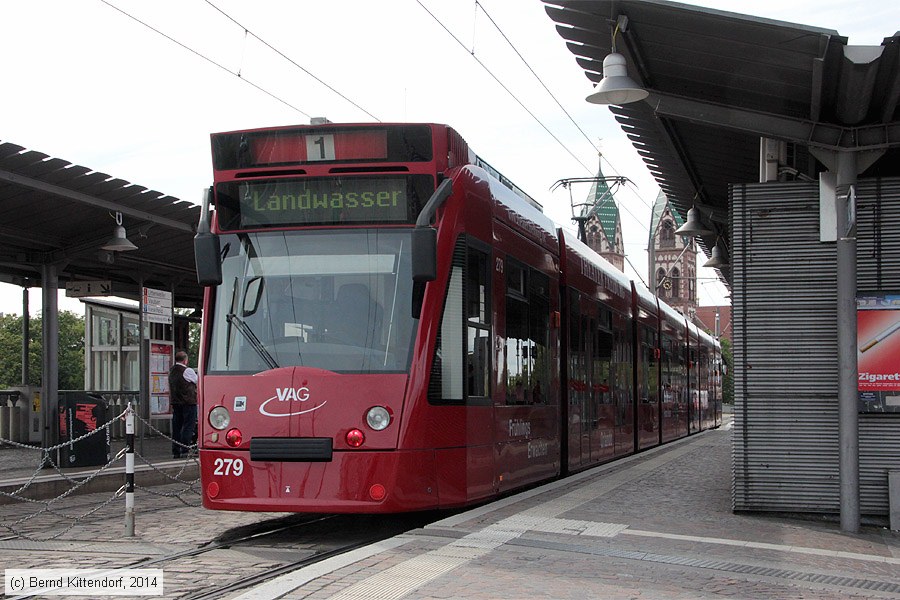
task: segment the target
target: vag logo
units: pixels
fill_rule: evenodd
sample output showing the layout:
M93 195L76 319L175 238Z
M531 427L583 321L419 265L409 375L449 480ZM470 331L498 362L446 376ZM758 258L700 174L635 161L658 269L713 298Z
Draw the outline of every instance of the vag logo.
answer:
M299 406L295 403L305 403L311 400L311 393L308 387L303 386L296 388L276 388L276 395L269 398L260 405L259 412L265 416L276 417L293 416L300 415L314 411L325 405L327 401L307 408L302 404ZM270 406L272 402L276 403ZM299 410L294 410L298 408L302 408Z
M295 401L304 402L308 400L310 396L309 388L305 387L301 387L299 388L276 388L276 396L279 402L290 401Z

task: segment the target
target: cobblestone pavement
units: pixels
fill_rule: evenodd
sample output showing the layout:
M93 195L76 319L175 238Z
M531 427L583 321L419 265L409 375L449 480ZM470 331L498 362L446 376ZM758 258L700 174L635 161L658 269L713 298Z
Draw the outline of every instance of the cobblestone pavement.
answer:
M719 430L705 433L432 523L376 544L273 579L250 590L223 596L227 598L380 599L608 598L613 599L781 599L900 598L900 535L870 526L857 535L843 534L836 522L793 519L775 515L733 514L730 508L731 432ZM136 536L125 538L122 506L109 503L53 541L0 539L0 562L7 568L163 567L167 598L180 598L279 567L311 553L311 545L301 537L281 539L264 547L223 546L204 553L163 562L154 561L210 543L228 529L257 525L284 516L271 513L212 512L165 495L141 494L136 501ZM68 498L72 508L105 502L105 494ZM25 513L28 507L0 506L3 520ZM52 531L52 524L28 524L33 534ZM166 493L178 490L178 485L153 489Z
M135 537L125 536L124 503L107 504L89 517L81 520L58 539L42 539L34 541L8 536L0 540L0 563L7 569L51 568L55 569L76 568L160 568L164 570L166 597L174 598L231 580L238 580L284 564L285 560L268 560L223 548L195 556L187 556L156 565L147 563L177 554L194 550L212 541L226 530L261 523L284 515L273 513L214 512L200 508L198 495L193 498L194 506L186 505L174 496L160 495L178 492L181 485L154 488L158 495L136 493ZM52 536L58 528L70 526L69 519L58 519L55 528L52 514L46 514L36 523L28 522L23 526L28 534L42 538ZM107 498L105 494L90 494L71 499L61 510L68 512L80 512L87 506L103 504ZM14 519L27 512L30 507L23 505L0 506L4 520Z

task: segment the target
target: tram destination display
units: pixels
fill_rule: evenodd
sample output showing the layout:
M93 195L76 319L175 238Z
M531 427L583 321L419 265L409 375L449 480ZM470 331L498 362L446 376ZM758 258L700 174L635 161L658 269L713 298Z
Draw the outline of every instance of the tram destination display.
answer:
M404 223L409 221L410 216L407 178L331 178L327 179L285 179L240 183L238 191L241 229L263 226L293 226L340 223Z

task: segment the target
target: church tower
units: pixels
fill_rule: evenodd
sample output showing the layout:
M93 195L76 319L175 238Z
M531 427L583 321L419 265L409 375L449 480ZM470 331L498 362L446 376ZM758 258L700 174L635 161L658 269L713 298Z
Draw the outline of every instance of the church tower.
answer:
M669 203L665 195L661 191L656 199L653 208L650 228L648 273L650 284L656 286L655 291L660 298L690 318L694 318L698 306L696 268L698 251L694 237L675 235L675 230L684 223L683 218Z
M624 272L624 259L625 255L619 211L612 192L604 179L602 168L598 165L597 175L584 204L580 219L584 224L585 243L619 270Z

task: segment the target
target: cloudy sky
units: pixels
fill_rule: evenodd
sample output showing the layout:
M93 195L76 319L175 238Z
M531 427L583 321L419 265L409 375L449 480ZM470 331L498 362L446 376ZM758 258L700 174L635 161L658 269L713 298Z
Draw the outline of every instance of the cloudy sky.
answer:
M324 116L336 122L415 121L446 123L456 127L478 154L545 205L545 212L560 224L571 226L569 196L565 190L549 191L557 179L594 175L598 163L597 146L604 154L603 173L629 177L635 185L617 192L628 258L642 279L646 277L649 212L659 189L606 108L584 102L591 87L538 0L330 0L326 2L271 0L31 0L0 2L0 55L4 56L0 100L0 141L18 144L189 201L199 202L201 190L211 182L209 133L246 128L307 123L311 117ZM854 45L877 45L900 28L900 10L893 1L761 0L751 3L722 0L691 3L836 30ZM716 281L700 279L700 304L721 304L726 290ZM0 312L21 312L21 291L0 283ZM78 302L61 301L61 308L82 311ZM32 292L31 309L40 308L40 293ZM712 270L701 270L700 278L715 277ZM575 188L576 199L589 191Z

